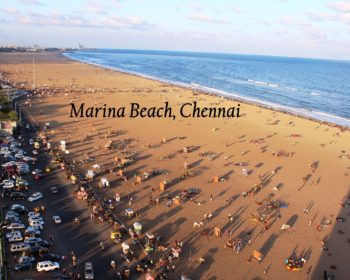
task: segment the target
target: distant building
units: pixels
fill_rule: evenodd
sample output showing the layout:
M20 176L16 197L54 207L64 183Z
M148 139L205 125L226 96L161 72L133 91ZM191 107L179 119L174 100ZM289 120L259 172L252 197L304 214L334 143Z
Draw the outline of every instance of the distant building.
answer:
M0 121L0 136L12 136L14 132L14 131L17 127L17 122L15 121Z

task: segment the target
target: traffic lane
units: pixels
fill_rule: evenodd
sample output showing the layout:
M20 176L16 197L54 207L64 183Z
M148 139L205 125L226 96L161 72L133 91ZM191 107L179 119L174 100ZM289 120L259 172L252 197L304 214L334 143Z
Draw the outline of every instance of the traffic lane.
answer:
M46 213L43 215L45 220L45 228L41 237L48 240L51 233L54 237L54 243L53 252L62 255L70 256L70 252L74 252L77 257L77 272L83 275L84 261L92 261L95 271L96 279L109 279L113 278L113 273L110 267L110 260L116 260L120 253L120 247L117 251L115 245L108 241L110 228L107 224L99 224L97 225L88 218L91 210L87 206L85 202L76 200L71 193L72 186L64 180L64 173L57 169L40 180L35 180L29 175L29 179L31 186L29 193L37 191L42 191L44 198L32 204L26 201L22 203L31 210L36 205L46 204ZM28 279L28 277L34 279L50 279L58 272L53 272L42 274L31 271L15 273L12 279ZM34 167L42 169L49 163L49 158L44 154L38 155L38 162ZM59 214L64 222L60 225L54 224L51 216ZM49 192L50 186L57 186L60 194L54 195ZM80 226L76 226L71 222L76 216L82 221ZM69 262L60 262L62 267L66 267L67 271L71 270ZM105 250L101 251L99 247L100 240L105 243ZM29 141L30 136L24 139ZM30 146L25 148L30 151Z
M46 212L43 216L45 220L45 228L42 235L44 239L48 240L51 233L54 238L53 252L63 256L67 256L68 262L60 262L62 267L66 268L67 272L72 271L70 264L70 257L72 250L77 258L77 268L76 273L83 275L84 262L91 261L95 268L96 279L113 279L112 271L110 267L110 262L112 259L116 260L120 252L112 242L108 240L111 228L107 223L101 224L96 224L88 218L91 212L85 201L77 201L72 194L72 185L64 180L62 171L57 170L39 180L34 180L32 190L43 192L43 199L38 201L34 205L27 202L24 204L29 208L44 204L46 208ZM32 279L52 279L53 275L57 273L51 272L40 276L36 273L30 272ZM62 224L57 225L53 223L52 218L55 214L61 216ZM49 190L51 186L57 186L59 194L51 194ZM74 218L78 218L81 222L79 226L73 224ZM98 244L102 241L106 249L102 251ZM25 278L15 278L19 280Z

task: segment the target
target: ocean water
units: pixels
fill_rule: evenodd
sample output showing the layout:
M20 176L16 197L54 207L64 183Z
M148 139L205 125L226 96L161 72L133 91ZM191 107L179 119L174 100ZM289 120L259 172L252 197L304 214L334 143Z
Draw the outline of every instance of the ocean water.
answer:
M315 59L264 56L208 53L163 51L128 50L97 49L64 53L66 56L76 60L147 77L159 80L203 90L210 93L230 96L256 102L314 118L320 120L328 121L350 127L350 61L321 60Z

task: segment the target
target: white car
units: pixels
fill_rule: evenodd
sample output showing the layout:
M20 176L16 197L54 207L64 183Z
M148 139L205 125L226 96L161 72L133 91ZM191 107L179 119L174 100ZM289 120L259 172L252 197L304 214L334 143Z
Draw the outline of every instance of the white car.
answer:
M29 140L29 145L34 145L34 140L32 139Z
M5 220L8 220L14 218L18 218L19 216L19 214L15 212L10 210L10 212L9 210L5 217Z
M27 256L20 256L19 260L18 258L18 263L27 262L33 262L35 261L35 257Z
M24 154L20 152L19 151L16 155L15 153L15 158L18 159L22 159L24 156Z
M23 238L21 234L12 236L9 238L8 239L9 242L18 242L23 240Z
M43 218L41 217L31 217L29 218L28 219L28 223L30 223L36 221L40 222L44 222Z
M11 210L13 211L17 211L20 210L25 212L28 211L25 206L24 206L20 204L14 204L11 206Z
M21 232L18 230L13 230L13 231L6 233L6 238L12 238L10 237L21 235Z
M59 224L63 222L62 221L60 217L61 216L56 216L58 215L54 216L53 217L53 221L55 224Z
M35 226L36 227L41 230L43 229L45 223L44 222L44 221L33 220L29 222L29 225L33 227Z
M25 225L21 223L12 223L9 225L5 227L9 230L16 229L24 229L25 227Z
M32 173L33 175L42 174L42 170L40 169L36 169L32 171Z
M26 238L24 242L25 244L29 244L36 243L42 241L42 239L37 237L29 237L27 238Z
M39 227L35 226L28 226L26 230L25 229L25 234L41 235L41 230L40 232Z
M33 194L28 198L28 201L31 202L41 199L43 196L41 192L37 192Z
M28 213L28 217L31 218L33 218L40 217L40 213L34 212L32 211Z
M60 267L58 262L44 261L42 262L38 262L37 265L37 271L39 272L46 271L44 272L51 271L61 268Z
M9 179L5 179L5 181L4 179L0 185L12 184L13 185L14 184L14 180Z
M33 162L36 160L32 157L26 156L22 158L24 159L23 160L26 162Z
M38 155L38 151L36 150L34 150L32 151L33 155Z

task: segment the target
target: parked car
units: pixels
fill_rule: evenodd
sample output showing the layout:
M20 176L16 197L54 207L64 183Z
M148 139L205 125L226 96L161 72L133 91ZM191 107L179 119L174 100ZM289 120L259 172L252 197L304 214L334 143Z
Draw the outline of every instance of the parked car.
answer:
M89 280L93 280L94 278L94 273L93 266L91 262L86 262L85 265L85 269L84 273L85 275L85 279Z
M42 241L42 239L37 237L28 237L30 238L25 238L27 239L23 242L26 243L30 244L30 245L39 241Z
M6 226L5 226L8 230L17 229L24 229L25 227L26 226L22 223L12 223L10 224Z
M62 222L61 218L59 217L61 216L53 216L53 222L56 224L61 224Z
M36 217L29 217L28 219L28 223L30 223L34 221L44 222L43 218L40 216Z
M55 194L59 193L58 192L58 189L55 187L51 187L50 189L50 193Z
M25 231L25 236L26 234L26 233L31 234L39 235L41 234L40 230L36 227L30 226L29 225Z
M22 252L28 250L26 249L30 249L30 245L26 244L22 243L24 242L20 242L18 243L14 243L10 245L10 251L13 252Z
M17 271L29 270L33 268L33 262L31 261L24 261L17 264L14 266L14 270Z
M12 192L10 196L11 199L14 200L24 200L26 198L26 194L19 192Z
M31 246L27 244L26 245L30 246L24 250L25 255L30 256L36 254L45 254L49 252L49 249L45 247L39 246Z
M40 217L40 213L34 212L33 211L28 213L28 217L31 218Z
M9 211L8 211L5 217L5 220L8 220L14 218L18 218L19 216L19 214L11 210Z
M33 220L29 222L29 225L33 227L35 226L36 227L41 230L43 230L44 226L44 221Z
M25 206L18 204L14 204L11 206L11 210L12 210L20 214L25 213L29 212L28 211L28 210Z
M46 253L44 254L40 254L39 256L39 260L41 261L45 261L45 260L57 262L60 260L60 256L56 254L50 253Z
M23 238L21 234L17 235L15 235L10 237L9 239L8 237L8 241L11 243L14 242L18 242L23 240Z
M29 203L30 202L36 201L42 198L43 196L41 192L37 192L33 194L28 198Z
M43 241L39 241L33 244L35 246L39 246L47 248L51 247L52 244L49 242L45 240L41 240Z
M21 232L18 230L12 230L12 231L5 234L6 238L9 238L17 235L21 235Z
M18 263L24 262L28 261L33 262L35 261L35 257L29 256L20 256L19 260L18 258Z
M61 268L60 267L58 262L47 261L37 262L37 271L39 272L46 271L44 272L51 271Z

